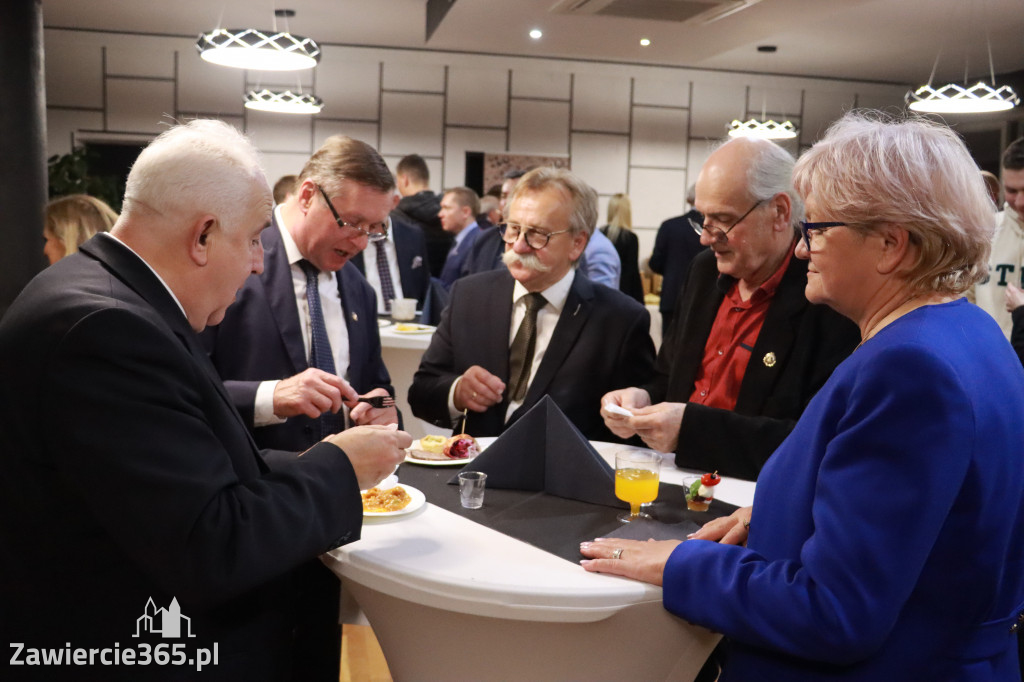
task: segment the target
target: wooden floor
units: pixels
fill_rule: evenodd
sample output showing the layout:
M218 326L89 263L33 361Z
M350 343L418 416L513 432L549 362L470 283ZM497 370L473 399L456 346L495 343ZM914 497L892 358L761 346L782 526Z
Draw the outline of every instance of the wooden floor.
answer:
M340 682L393 682L383 654L371 627L367 625L347 625L343 625Z

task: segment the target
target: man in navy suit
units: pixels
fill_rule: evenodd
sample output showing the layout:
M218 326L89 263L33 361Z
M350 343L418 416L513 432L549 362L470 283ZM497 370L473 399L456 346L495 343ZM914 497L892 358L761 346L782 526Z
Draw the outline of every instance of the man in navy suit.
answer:
M649 315L644 306L618 291L589 280L574 268L597 222L597 199L595 191L567 170L546 167L533 170L522 178L511 199L505 231L504 268L472 275L455 282L450 301L410 387L409 402L416 416L449 428L468 409L465 431L475 436L497 436L547 394L588 439L611 440L600 414L600 398L605 392L653 377L654 349L649 333Z
M258 450L195 333L220 321L248 276L264 270L260 233L268 223L272 195L254 149L237 131L220 121L199 120L167 130L142 152L128 175L123 212L110 234L100 234L28 284L0 322L0 354L4 363L0 394L0 639L32 649L106 651L83 665L6 665L3 679L145 680L199 677L205 680L314 679L309 664L326 650L307 625L304 601L320 600L302 578L325 550L359 538L362 516L360 489L374 484L403 458L410 436L384 427L360 427L327 438L302 454ZM148 604L167 609L176 601L190 625L189 639L133 639ZM155 644L177 640L187 658L216 643L219 661L198 673L189 665L161 665L151 657ZM151 665L125 665L127 650L141 655L141 645L149 646ZM120 644L121 665L112 653Z
M378 311L390 312L390 301L385 296L385 292L392 298L416 298L421 308L431 282L426 240L423 231L419 226L406 224L391 217L390 227L384 240L369 243L364 252L359 252L352 257L351 262L366 278L376 294ZM366 260L370 265L367 269Z
M480 229L475 218L479 210L479 199L475 191L466 187L457 187L445 191L441 203L441 207L438 215L445 231L454 236L455 240L447 255L445 263L439 278L446 289L450 289L452 284L462 275L463 263L472 249L474 243L480 233Z
M394 179L383 160L368 144L342 136L330 137L302 168L294 195L273 210L271 229L264 231L265 271L248 280L222 323L203 334L212 359L238 409L254 431L255 441L262 447L302 450L321 439L318 418L325 413L338 414L344 404L350 408L349 419L352 424L390 424L399 421L395 407L375 409L368 404L354 402L361 395L390 395L393 390L381 357L375 294L360 272L346 263L386 230L388 214L393 204ZM310 364L312 326L303 260L318 269L317 285L335 367L334 375Z
M681 292L693 258L705 248L700 242L700 237L693 226L700 227L703 223L703 217L693 206L695 199L695 186L691 185L687 193L687 203L692 207L687 213L665 220L658 229L653 250L649 260L651 270L663 276L661 289L659 310L661 314L663 335L667 335L673 321L673 312L677 299Z

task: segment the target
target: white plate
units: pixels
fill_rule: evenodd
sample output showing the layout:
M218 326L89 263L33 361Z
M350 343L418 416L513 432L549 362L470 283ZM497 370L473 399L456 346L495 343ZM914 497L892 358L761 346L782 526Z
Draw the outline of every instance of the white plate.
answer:
M392 321L385 318L378 318L378 328L383 328L391 326L393 323Z
M436 328L432 326L412 323L397 323L392 331L398 334L425 334L434 332ZM404 325L406 328L399 328Z
M420 442L417 438L406 451L405 462L413 463L418 465L447 467L454 466L463 466L475 458L452 459L434 460L420 459L416 458L409 454L409 450L419 449ZM478 446L481 453L485 446L478 440Z
M377 518L401 516L413 513L422 507L426 501L425 495L417 489L407 485L399 484L399 487L403 488L409 495L411 499L410 503L404 508L400 510L387 512L370 512L364 511L364 518Z

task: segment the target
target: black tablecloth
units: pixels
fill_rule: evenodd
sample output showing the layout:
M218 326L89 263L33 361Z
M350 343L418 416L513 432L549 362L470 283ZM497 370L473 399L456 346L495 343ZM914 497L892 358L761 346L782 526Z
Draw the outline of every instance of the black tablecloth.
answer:
M484 507L477 509L466 509L461 506L458 487L447 483L460 471L458 467L431 467L404 462L398 472L399 480L422 491L430 503L573 562L580 561L579 546L580 542L608 536L642 539L682 539L708 521L731 513L738 507L715 499L707 512L693 512L686 509L684 490L681 486L660 483L658 499L647 510L655 520L622 524L616 517L630 508L624 501L619 509L561 498L544 493L486 488Z

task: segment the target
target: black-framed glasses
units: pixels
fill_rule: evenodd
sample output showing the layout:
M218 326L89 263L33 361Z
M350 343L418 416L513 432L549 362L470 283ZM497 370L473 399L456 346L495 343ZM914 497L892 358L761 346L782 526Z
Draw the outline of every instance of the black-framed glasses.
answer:
M700 235L706 230L710 235L713 241L717 243L724 243L728 241L728 233L746 218L757 208L768 201L768 199L763 199L758 201L748 210L736 220L726 229L717 228L705 222L701 224L691 221L691 225L697 234Z
M504 242L508 244L514 244L523 233L526 242L529 247L536 250L542 249L546 247L551 237L560 234L571 232L571 229L551 232L542 231L531 227L524 227L515 223L506 223L499 225L500 233Z
M800 234L809 253L811 249L810 240L812 236L818 235L834 227L847 226L846 222L811 222L801 221L799 224Z
M370 242L378 242L386 239L390 226L390 216L387 222L371 223L365 228L355 224L344 221L337 212L323 188L317 184L316 186L340 228L347 228L352 229L367 237Z

